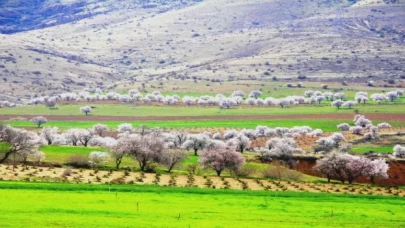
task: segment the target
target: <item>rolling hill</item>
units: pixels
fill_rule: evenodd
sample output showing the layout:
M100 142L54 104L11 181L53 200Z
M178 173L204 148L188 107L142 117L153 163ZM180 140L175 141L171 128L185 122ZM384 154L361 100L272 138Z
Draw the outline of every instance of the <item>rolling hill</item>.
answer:
M144 0L140 1L88 0L41 0L31 1L9 0L0 2L0 91L6 95L27 97L99 86L105 87L131 81L148 81L161 78L167 79L254 80L270 80L274 78L295 79L299 76L305 76L310 80L323 80L327 81L346 80L356 81L397 79L404 77L405 49L405 0L399 0L250 0Z

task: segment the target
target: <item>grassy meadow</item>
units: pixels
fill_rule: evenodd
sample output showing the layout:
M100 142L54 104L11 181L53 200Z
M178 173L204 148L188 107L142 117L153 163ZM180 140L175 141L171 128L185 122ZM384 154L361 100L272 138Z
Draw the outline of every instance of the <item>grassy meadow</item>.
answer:
M6 108L0 109L0 115L75 115L85 115L78 110L85 105L94 106L91 115L96 116L217 116L240 115L283 115L306 114L340 114L338 113L354 114L354 109L360 110L358 111L363 114L372 113L402 113L405 108L405 104L400 103L384 104L379 105L375 104L358 105L351 109L345 108L338 109L329 105L313 105L293 106L284 108L278 107L269 107L265 106L261 107L249 107L245 106L228 109L221 109L216 106L212 107L193 106L189 107L179 106L138 106L126 104L97 104L88 103L84 104L74 104L58 105L56 109L50 109L42 105L30 106L26 106L15 108Z
M58 183L44 183L0 182L0 222L2 227L124 227L300 227L401 227L405 225L405 216L402 212L405 201L397 197L370 196L360 195L341 195L318 193L305 193L221 190L130 185L93 185Z
M254 129L259 125L263 125L271 127L284 127L305 126L309 126L314 129L319 128L326 132L332 132L337 130L336 126L339 124L344 122L351 123L352 119L290 119L292 120L284 119L274 119L270 120L186 120L182 121L178 120L162 121L50 121L42 126L57 127L61 129L80 128L91 128L98 123L102 123L106 125L111 129L117 129L118 125L125 123L131 123L135 128L145 124L148 127L159 127L168 130L199 128L198 129L204 128L209 131L215 131L219 128L224 129L228 128L231 129L241 129L245 128L250 129ZM14 127L36 127L33 123L27 120L23 121L19 120L15 120L11 121L2 121ZM396 121L387 121L394 127L400 127L405 126L404 122ZM374 123L386 122L381 120L374 120Z

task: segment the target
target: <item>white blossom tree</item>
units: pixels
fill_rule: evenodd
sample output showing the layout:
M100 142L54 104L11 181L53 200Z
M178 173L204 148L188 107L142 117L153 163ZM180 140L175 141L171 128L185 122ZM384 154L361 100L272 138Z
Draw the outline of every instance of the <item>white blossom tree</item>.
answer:
M242 153L248 148L249 148L251 143L249 138L242 134L240 134L235 137L229 140L230 144L234 146L235 146L236 151L238 151Z
M94 151L89 154L89 162L90 166L95 167L93 168L104 166L106 165L109 159L109 157L108 153L104 152Z
M344 103L344 101L340 100L335 100L330 104L333 106L338 108L339 110L340 108Z
M83 114L84 112L86 116L91 112L92 112L92 108L89 106L83 106L85 107L81 107L80 110Z
M359 135L363 134L364 130L364 128L360 126L354 126L350 128L350 130L352 133L353 134Z
M312 97L314 95L314 91L310 90L308 90L304 92L305 96L310 97Z
M296 144L295 140L291 138L285 137L281 138L277 137L275 137L266 142L266 147L269 151L269 155L274 158L281 160L289 160L293 155L296 150L297 152Z
M95 126L94 124L92 131L97 135L101 137L102 137L104 133L109 131L109 129L107 125L101 124L96 124Z
M118 127L118 132L121 133L129 133L133 132L133 128L131 123L122 123L124 124L120 124Z
M107 146L108 154L109 152L109 157L113 159L115 164L115 168L118 170L120 165L121 165L123 158L129 155L130 150L129 146L130 146L126 140L122 139L118 139L114 144Z
M247 98L246 100L246 104L253 106L256 104L256 99L254 98Z
M377 159L372 161L368 169L365 170L365 174L370 180L372 184L375 184L375 179L379 178L380 179L387 179L389 178L388 174L389 166L386 161L385 159Z
M357 103L354 101L346 101L341 105L344 107L348 107L350 109L355 106L356 106Z
M399 96L397 92L396 91L393 91L386 93L386 95L391 102L392 102L397 99L399 98Z
M228 130L224 132L223 138L224 140L228 140L234 138L238 135L238 131L237 131L234 129L230 130Z
M32 122L37 125L38 128L42 127L40 126L47 123L48 121L45 117L41 116L36 116L38 117L34 117L31 119L31 123Z
M404 147L400 145L395 145L393 149L394 153L393 154L394 157L399 158L405 158L405 147Z
M188 150L192 149L194 151L194 155L197 156L197 154L198 150L202 150L203 149L208 145L209 141L209 137L203 134L196 134L194 135L189 135L187 140L183 143L182 148Z
M234 97L239 97L243 98L245 95L245 93L241 91L234 91L231 96Z
M256 99L262 95L262 92L258 90L254 90L250 92L249 97L252 97Z
M51 145L56 137L57 137L58 132L58 128L56 127L46 127L42 129L41 134L40 136L44 139L45 139L48 145Z
M8 126L0 125L0 142L4 142L6 147L3 157L0 160L0 164L5 162L11 155L15 156L16 155L20 155L29 153L29 154L37 152L40 139L35 133L29 132L23 129L19 129Z
M378 129L387 129L391 128L391 125L388 123L385 122L377 124Z
M349 131L350 129L350 125L346 123L342 123L338 125L337 124L337 128L341 131Z

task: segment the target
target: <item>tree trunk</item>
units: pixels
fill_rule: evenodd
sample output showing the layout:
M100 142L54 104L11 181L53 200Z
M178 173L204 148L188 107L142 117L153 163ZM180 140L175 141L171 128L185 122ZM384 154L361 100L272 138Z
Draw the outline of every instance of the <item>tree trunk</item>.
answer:
M168 169L168 173L172 173L171 172L174 167L174 165L170 165Z
M222 171L223 170L219 171L217 169L216 174L217 172L217 176L220 176Z
M375 177L374 176L370 176L370 181L374 186L375 182Z
M146 166L147 162L139 161L139 165L141 169L141 171L144 171Z
M197 156L197 153L198 149L194 149L194 155Z
M13 152L9 151L10 152L6 152L4 156L0 161L0 164L7 160L8 158Z
M117 159L116 162L116 170L118 170L121 163L122 159Z

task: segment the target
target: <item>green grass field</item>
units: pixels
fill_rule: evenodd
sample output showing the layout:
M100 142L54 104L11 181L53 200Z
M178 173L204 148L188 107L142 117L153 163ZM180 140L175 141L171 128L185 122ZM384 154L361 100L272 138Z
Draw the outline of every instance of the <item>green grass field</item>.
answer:
M387 147L388 146L384 146L382 147L368 147L352 148L351 151L352 153L361 154L369 152L384 153L392 153L393 151L393 146Z
M271 127L284 127L303 126L305 125L314 128L320 128L326 131L336 131L336 125L345 122L349 122L352 120L328 120L322 119L318 120L310 119L303 119L301 120L195 120L173 121L129 121L134 127L138 127L143 124L149 127L174 128L254 128L260 125L265 125ZM62 129L75 128L90 128L100 122L107 125L112 129L116 129L118 125L124 123L123 121L52 121L43 126L54 126ZM4 121L14 127L33 127L34 125L29 121ZM393 126L401 126L402 122L392 122Z
M1 227L149 227L270 227L400 227L405 226L405 216L402 212L405 206L405 202L402 198L392 197L303 193L223 190L126 185L94 185L47 183L0 182L0 221Z
M107 151L103 148L97 147L67 146L63 146L51 145L49 146L43 146L39 149L46 154L46 161L54 162L58 162L62 163L66 161L67 158L71 155L75 154L79 154L87 156L92 152L95 151L100 151L104 152Z
M316 105L304 106L292 106L287 108L275 107L239 107L228 109L221 109L217 107L206 107L194 106L190 107L172 106L136 106L124 104L117 105L97 104L89 103L85 105L95 106L93 110L92 115L98 116L102 115L107 116L215 116L238 115L278 115L311 114L328 114L345 113L354 114L354 109L358 109L362 113L402 113L405 108L405 104L401 104L365 105L356 106L352 109L344 108L338 109L329 105L315 106ZM47 108L43 105L31 106L26 106L15 108L6 108L0 109L0 115L85 115L78 110L84 105L72 104L70 105L57 105L58 109L52 109Z
M265 125L273 128L278 127L310 126L314 129L319 128L326 132L330 132L337 131L336 125L346 122L351 123L353 119L330 119L332 120L324 119L283 119L277 120L186 120L182 121L178 120L162 121L51 121L42 126L48 126L57 127L61 129L78 128L92 128L95 124L100 123L106 124L111 129L117 129L118 125L125 123L132 123L133 127L138 127L143 124L149 127L159 127L168 130L172 129L193 128L212 128L214 132L218 128L225 128L240 129L244 128L253 129L260 125ZM36 127L32 122L28 121L12 120L14 121L2 121L14 127ZM405 126L405 123L397 121L387 121L394 127L400 127ZM374 120L373 123L377 124L381 122L387 122L382 120Z
M181 97L186 96L198 96L207 95L214 96L218 93L221 93L229 97L234 90L242 90L247 96L249 92L255 89L258 89L262 91L262 97L268 97L281 98L293 95L300 96L304 96L304 92L308 90L326 92L337 92L335 91L343 92L348 100L353 100L357 92L362 91L366 92L370 95L374 93L383 93L396 90L398 88L371 87L359 84L355 84L347 86L343 86L337 82L329 85L328 89L321 89L321 82L313 82L305 81L303 82L304 86L301 88L295 86L299 82L292 83L294 87L287 87L285 81L274 81L268 82L264 81L258 82L247 80L240 80L232 82L226 82L226 86L220 83L212 84L208 87L202 86L196 86L196 83L189 81L167 81L162 87L159 80L149 82L159 88L163 95L177 95ZM127 94L128 90L138 88L142 85L136 83L130 88L126 87L119 87L118 91L122 94ZM403 102L405 101L404 97L401 97L398 101ZM179 88L175 91L173 91L173 87ZM190 88L193 88L193 92L190 92Z

